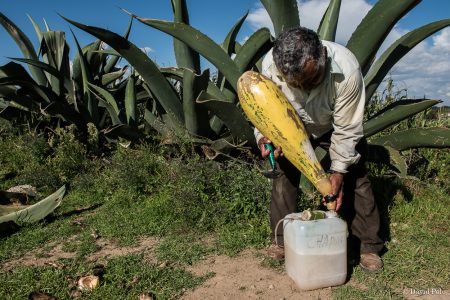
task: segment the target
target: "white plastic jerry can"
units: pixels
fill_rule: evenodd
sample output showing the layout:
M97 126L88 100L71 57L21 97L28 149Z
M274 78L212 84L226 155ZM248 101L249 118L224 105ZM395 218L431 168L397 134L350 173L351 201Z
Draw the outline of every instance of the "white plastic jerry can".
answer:
M320 288L340 285L345 282L347 273L347 223L338 217L328 217L324 219L304 221L300 220L298 213L286 215L283 223L284 231L285 265L287 273L302 290L310 290Z

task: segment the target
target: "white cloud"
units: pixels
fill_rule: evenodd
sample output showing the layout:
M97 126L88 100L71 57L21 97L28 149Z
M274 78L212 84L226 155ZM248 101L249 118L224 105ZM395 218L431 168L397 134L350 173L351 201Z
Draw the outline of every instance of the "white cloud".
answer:
M336 41L344 45L362 19L370 9L371 5L362 0L348 0L346 1L342 1L337 32L336 33ZM318 28L321 18L328 6L329 0L303 0L298 3L300 19L302 26L315 30ZM259 3L256 8L251 12L247 18L253 28L256 29L263 27L268 27L273 34L273 26L269 16L264 7Z
M442 99L445 105L450 105L450 28L446 28L433 36L433 37L419 44L411 51L390 70L395 84L401 88L406 88L408 91L408 96L412 98L419 98L424 96L435 99ZM342 1L337 32L336 33L336 42L345 45L353 32L372 6L365 0L348 0ZM316 30L329 3L329 0L298 0L301 25ZM273 34L273 26L269 16L265 9L261 4L257 4L255 8L250 13L247 19L253 29L255 30L262 27L268 27ZM379 55L383 52L394 42L409 31L408 29L395 26L391 31L380 48Z
M143 47L139 49L143 50L142 51L148 55L150 53L155 51L151 48L149 47Z
M408 90L408 95L418 97L426 96L428 98L439 99L444 100L444 105L450 105L450 28L446 28L431 38L431 44L426 41L419 44L397 63L392 70L394 81L397 80L404 82Z
M433 42L436 46L436 48L437 48L444 51L450 51L450 29L448 28L446 28L442 30L440 34L433 37Z
M259 3L258 3L255 9L251 11L250 12L247 17L247 21L249 22L251 27L255 30L260 28L262 27L266 27L270 29L273 35L274 32L272 23L268 14L264 7Z

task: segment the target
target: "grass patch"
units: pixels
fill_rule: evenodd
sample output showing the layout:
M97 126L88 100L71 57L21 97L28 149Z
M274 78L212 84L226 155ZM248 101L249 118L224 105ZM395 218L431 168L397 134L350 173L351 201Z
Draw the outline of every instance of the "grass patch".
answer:
M55 136L53 141L38 135L15 136L0 130L1 189L17 184L30 184L36 186L42 198L67 183L68 192L61 205L51 216L39 223L24 226L18 231L0 238L0 263L17 259L30 252L37 257L45 257L59 244L63 251L74 253L75 259L60 260L67 266L63 269L51 267L18 267L0 274L0 281L7 283L0 287L0 299L23 299L34 289L50 293L61 299L68 299L73 280L92 271L92 263L85 261L88 256L98 250L95 235L120 246L135 246L146 236L157 236L162 238L153 251L159 264L146 263L143 254L111 258L107 263L105 276L99 289L82 295L82 299L136 299L139 294L145 292L153 293L162 299L179 297L183 291L202 283L205 277L196 277L186 271L187 266L198 262L210 254L234 255L249 247L262 248L270 242L268 210L271 185L252 165L236 162L218 163L205 160L194 154L169 155L151 145L143 145L125 149L120 147L106 156L87 158L85 149L74 139L70 131ZM443 189L448 179L446 167L434 161L430 166L439 174L429 179L433 172L425 166L420 182L398 181L378 176L374 177L374 190L380 203L388 252L383 256L386 266L382 273L371 275L361 272L358 267L353 271L351 284L332 289L335 299L366 299L401 298L403 289L446 288L450 274L446 267L449 263L448 221L450 217L447 189ZM274 261L264 260L262 265L281 270L282 265ZM302 208L308 206L308 199L304 196L299 203ZM448 151L442 164L448 162Z
M202 283L207 277L197 277L182 269L173 267L163 268L146 262L142 255L131 255L113 258L105 265L105 273L101 281L100 287L90 292L83 292L80 299L137 299L141 293L151 293L158 299L173 299L180 295L187 289L192 288ZM0 274L0 279L3 283L0 287L0 299L26 299L31 292L36 291L46 292L60 299L72 299L68 292L73 289L78 278L92 273L93 265L74 263L62 269L58 269L51 267L19 267L9 272Z
M175 264L180 264L191 265L205 258L205 256L213 252L215 247L208 245L208 241L203 240L204 236L188 235L175 235L166 237L157 247L155 250L156 257L159 261L163 261L170 265Z
M383 271L377 274L368 274L362 271L357 267L353 270L352 279L354 285L350 284L334 289L334 299L400 299L404 296L403 292L411 289L424 290L433 288L446 290L448 285L450 257L448 255L450 248L448 237L448 221L450 217L450 211L448 207L448 195L435 186L422 184L415 181L410 183L415 190L415 195L411 200L405 199L401 193L397 194L389 208L389 240L386 244L387 250L383 257L385 266Z

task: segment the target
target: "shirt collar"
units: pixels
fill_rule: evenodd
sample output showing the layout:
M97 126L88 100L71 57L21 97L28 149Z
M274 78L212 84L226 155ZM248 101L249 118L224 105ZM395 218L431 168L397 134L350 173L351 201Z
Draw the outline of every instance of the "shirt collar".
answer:
M330 73L333 74L339 74L343 75L343 71L333 58L329 56L328 59L328 60L330 67Z
M308 97L307 98L306 103L310 102L313 99L318 95L320 91L323 87L323 85L325 85L332 80L333 80L333 75L343 75L343 72L341 68L336 62L330 54L331 54L327 47L328 52L327 65L327 72L324 79L322 83L314 89L307 93Z

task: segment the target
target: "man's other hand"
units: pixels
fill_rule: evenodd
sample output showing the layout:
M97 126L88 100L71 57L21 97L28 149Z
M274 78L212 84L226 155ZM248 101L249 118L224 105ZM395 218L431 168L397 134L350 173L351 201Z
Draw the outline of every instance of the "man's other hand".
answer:
M261 152L261 155L263 159L266 159L270 153L270 150L266 149L264 145L272 143L268 138L264 137L262 137L258 142L258 146ZM284 155L282 151L280 146L279 146L275 148L274 153L275 159L278 159L279 157Z
M332 188L332 194L337 196L336 200L337 202L336 210L337 212L340 208L342 204L343 196L343 185L344 173L334 172L330 177L331 184Z

